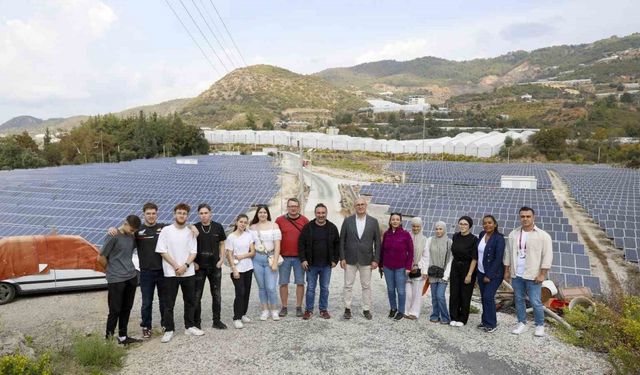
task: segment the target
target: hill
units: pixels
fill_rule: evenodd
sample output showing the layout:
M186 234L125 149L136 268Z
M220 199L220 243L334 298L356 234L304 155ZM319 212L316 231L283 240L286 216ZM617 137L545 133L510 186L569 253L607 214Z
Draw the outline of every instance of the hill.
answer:
M0 132L4 133L16 129L20 129L28 127L36 126L42 123L44 120L31 116L24 115L22 116L18 116L11 119L0 125Z
M244 127L247 115L255 119L257 125L267 121L275 122L279 119L288 119L325 120L342 111L354 110L368 104L351 93L336 87L319 77L299 74L278 67L266 65L256 65L235 70L221 79L186 105L182 113L183 118L189 123L206 126Z
M566 79L585 78L598 79L612 70L620 75L638 74L640 69L640 32L624 37L613 37L586 44L554 46L530 51L514 51L498 57L465 61L454 61L429 56L406 61L388 60L361 64L352 67L327 69L317 73L317 75L341 87L349 87L373 92L377 91L422 92L429 94L435 99L443 100L454 95L487 91L497 87L544 78L566 75Z

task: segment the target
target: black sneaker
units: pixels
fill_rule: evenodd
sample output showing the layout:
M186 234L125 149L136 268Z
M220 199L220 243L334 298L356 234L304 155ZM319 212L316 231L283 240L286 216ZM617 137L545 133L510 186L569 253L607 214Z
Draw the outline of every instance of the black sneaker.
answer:
M126 336L125 339L121 340L122 339L118 339L118 344L125 346L127 346L133 344L141 343L144 340L134 338L132 337Z
M364 310L363 312L363 316L368 320L372 320L372 315L369 310Z
M477 328L480 329L484 329L485 327L483 323L481 323L477 325Z
M347 320L351 319L352 315L351 310L348 308L346 308L344 312L343 317L346 321Z
M280 316L278 317L283 317L287 316L288 312L288 308L283 306L280 311L278 315Z
M303 317L304 313L302 309L302 307L296 307L296 317Z
M404 318L404 314L403 314L399 312L395 315L394 320L398 321L403 319Z
M389 313L388 318L394 318L397 312L397 310L391 309Z
M149 328L143 327L142 330L142 334L144 339L150 339L152 336L152 330Z
M219 320L215 321L214 320L212 327L218 329L222 330L227 329L227 328L226 324L225 324Z
M497 327L491 327L493 328L488 327L484 327L483 330L484 332L489 333L495 332L497 329Z

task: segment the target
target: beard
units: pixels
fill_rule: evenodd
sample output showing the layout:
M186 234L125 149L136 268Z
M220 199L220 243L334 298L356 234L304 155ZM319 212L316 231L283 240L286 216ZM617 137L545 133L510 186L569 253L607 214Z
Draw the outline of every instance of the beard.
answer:
M182 225L180 226L185 225L185 224L187 220L186 218L182 220L177 218L175 218L175 220L176 224L180 225Z

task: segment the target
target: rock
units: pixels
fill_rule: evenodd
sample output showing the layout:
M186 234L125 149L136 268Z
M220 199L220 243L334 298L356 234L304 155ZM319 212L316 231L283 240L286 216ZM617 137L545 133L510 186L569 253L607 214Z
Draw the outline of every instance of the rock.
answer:
M35 353L34 349L28 346L27 341L23 334L19 332L6 330L1 332L0 333L0 357L17 353L19 353L32 359L35 359Z

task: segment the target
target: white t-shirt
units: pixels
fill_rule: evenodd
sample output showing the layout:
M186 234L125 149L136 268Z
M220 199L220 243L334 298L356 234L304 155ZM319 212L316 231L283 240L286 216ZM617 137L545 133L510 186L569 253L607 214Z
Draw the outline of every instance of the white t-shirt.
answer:
M155 251L157 253L168 253L178 265L185 264L190 254L197 254L197 242L192 232L188 227L178 228L174 225L168 225L163 228L159 236ZM176 277L175 269L163 258L163 271L165 277ZM195 275L195 269L192 261L185 273L179 277L186 277Z
M256 252L269 252L273 251L275 247L275 241L279 241L282 240L282 235L280 229L276 228L265 230L250 229L250 233L252 234L256 249ZM264 244L264 251L259 250L260 244Z
M366 215L361 219L357 214L356 216L356 223L358 238L360 238L361 239L365 229L366 225Z
M235 255L240 255L249 253L250 249L250 245L255 242L252 235L249 231L245 231L239 236L234 232L228 236L225 242L225 246L227 250L232 252ZM240 260L236 267L239 272L245 272L253 269L253 263L251 258L245 258Z
M529 232L521 230L520 234L518 237L518 255L516 263L516 276L520 277L524 274L525 270L526 260L526 243L528 236Z
M478 268L478 271L484 274L485 273L484 269L483 262L484 251L486 247L485 236L483 236L478 245L478 260L477 264Z

